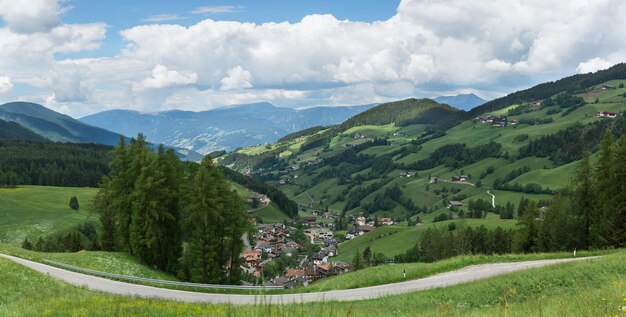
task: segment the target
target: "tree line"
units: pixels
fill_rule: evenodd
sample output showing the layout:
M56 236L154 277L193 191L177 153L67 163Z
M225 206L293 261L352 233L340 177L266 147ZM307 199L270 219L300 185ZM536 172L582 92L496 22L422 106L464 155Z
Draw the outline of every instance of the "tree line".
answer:
M240 255L243 245L241 237L248 225L240 197L230 189L230 183L209 157L200 164L180 162L173 151L159 147L156 153L149 149L142 134L127 145L123 138L113 151L110 166L111 173L104 179L94 202L94 207L100 214L103 230L101 237L101 246L104 250L125 252L135 257L141 262L167 272L176 274L183 280L206 283L238 283L240 279Z
M87 144L44 142L39 142L20 140L2 140L0 144L0 187L11 187L22 185L60 186L71 187L97 187L101 178L110 171L108 166L110 146L94 144Z
M520 219L520 229L517 233L516 243L514 250L527 252L571 250L575 248L582 249L595 248L622 247L626 246L626 160L626 136L621 136L618 140L614 140L611 130L606 130L599 146L597 162L592 165L589 152L584 152L582 158L575 169L570 187L561 190L554 198L548 208L539 209L532 201Z

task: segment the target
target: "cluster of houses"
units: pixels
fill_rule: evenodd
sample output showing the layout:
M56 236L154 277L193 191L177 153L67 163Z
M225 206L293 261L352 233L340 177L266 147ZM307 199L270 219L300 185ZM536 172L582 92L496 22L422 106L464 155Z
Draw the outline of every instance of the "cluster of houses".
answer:
M507 116L487 115L485 116L480 116L475 119L482 124L485 124L490 123L492 127L503 127L515 125L519 122L518 121L513 119L509 120Z
M455 175L451 177L450 182L463 183L465 183L469 181L470 177L467 175ZM431 184L439 183L440 181L439 177L431 176L430 175L429 182ZM443 182L447 182L448 181L442 180Z
M346 240L350 240L369 232L370 232L376 229L374 220L369 220L362 216L358 216L360 217L356 217L353 228L349 228L346 233L345 238ZM394 223L393 219L388 217L384 217L379 220L379 225L393 225Z
M355 133L353 137L355 139L367 139L368 137L368 135L364 134Z
M246 198L246 202L251 203L255 200L256 200L263 206L267 206L271 202L270 198L266 195L258 193L254 193L254 194L249 196Z
M613 112L609 112L603 111L605 112L597 112L596 118L615 118L619 115L618 114Z
M252 250L243 250L242 255L244 262L242 269L246 272L257 277L261 276L262 269L267 263L284 254L288 256L294 256L302 246L290 239L290 228L280 223L274 224L262 224L258 225L258 230L254 237L258 239ZM264 260L261 258L264 253L266 256Z
M303 258L295 268L288 268L284 274L271 278L264 282L264 285L281 286L291 288L301 285L305 286L318 279L345 273L351 269L351 264L330 261L329 259L338 255L338 242L334 237L333 232L326 228L315 227L303 229L304 234L316 244L321 244L323 248L309 258ZM282 255L291 256L296 256L297 252L302 246L290 239L290 230L294 229L283 224L277 223L275 224L262 224L258 226L258 231L255 236L258 240L252 249L243 251L242 255L244 262L242 269L247 272L257 277L261 276L263 267L276 258Z

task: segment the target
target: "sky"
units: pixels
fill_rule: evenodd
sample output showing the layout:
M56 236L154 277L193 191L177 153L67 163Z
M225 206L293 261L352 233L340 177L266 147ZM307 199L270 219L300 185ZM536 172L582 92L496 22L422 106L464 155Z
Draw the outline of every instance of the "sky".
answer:
M593 72L626 61L626 2L622 0L505 0L494 2L475 0L304 0L173 1L0 0L0 103L18 100L37 102L75 118L110 109L129 109L144 112L155 112L176 109L199 111L239 104L265 101L284 107L338 106L367 104L408 98L473 93L489 100L540 83L579 73Z

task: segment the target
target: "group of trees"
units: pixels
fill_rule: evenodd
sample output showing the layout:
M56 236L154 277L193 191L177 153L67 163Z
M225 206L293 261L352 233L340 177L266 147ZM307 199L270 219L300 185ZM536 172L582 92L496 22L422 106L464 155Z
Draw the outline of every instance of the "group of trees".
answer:
M460 224L453 226L437 226L429 228L420 235L415 246L405 253L395 257L395 262L431 262L459 255L474 254L502 254L511 252L513 237L513 230L505 230L499 227L493 230L488 230L484 225L474 228L467 226L460 222Z
M577 124L549 135L546 135L530 141L528 145L522 147L519 151L519 158L535 156L547 157L557 165L569 163L580 159L585 151L594 152L600 141L605 130L609 127L615 136L626 134L626 117L622 116L618 116L617 118L609 120L602 120L587 125Z
M20 185L38 185L76 187L97 187L101 178L109 172L108 163L109 158L107 154L111 150L111 146L92 144L58 143L44 141L40 142L19 140L0 140L0 187L12 187Z
M542 213L537 205L531 201L520 219L521 229L517 232L514 250L528 252L570 250L574 248L589 248L622 247L626 246L626 160L626 136L622 136L615 142L612 136L612 132L606 130L599 147L599 156L595 164L591 163L590 154L585 152L574 173L571 187L563 190L558 193L550 204L549 208L544 208Z
M161 145L156 153L148 148L144 137L140 134L137 139L131 139L129 146L122 139L112 152L111 172L104 180L93 206L99 211L103 229L101 244L103 249L127 252L137 258L141 262L165 271L178 274L180 278L194 282L215 283L238 283L240 279L240 254L243 243L241 238L248 225L240 197L234 192L218 167L213 164L210 158L204 160L200 165L193 163L183 164L171 150L165 151Z
M472 164L488 157L498 157L501 149L501 144L492 141L483 145L472 148L469 147L465 144L450 144L444 145L435 150L427 159L408 164L398 164L397 168L412 170L425 170L433 168L442 164L446 166L454 169Z

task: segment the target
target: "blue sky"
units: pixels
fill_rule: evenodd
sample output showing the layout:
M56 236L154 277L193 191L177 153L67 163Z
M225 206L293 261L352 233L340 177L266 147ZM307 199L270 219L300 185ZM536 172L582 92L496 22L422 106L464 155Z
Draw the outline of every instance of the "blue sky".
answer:
M550 80L604 69L626 60L626 2L622 0L569 1L555 0L507 0L494 3L481 0L376 0L150 1L22 0L0 0L0 103L18 100L37 102L58 111L77 117L112 109L130 109L145 112L154 112L175 109L198 111L245 103L268 102L284 107L338 106L368 104L409 98L474 93L486 99L491 99Z
M63 20L68 23L89 23L95 21L105 22L108 26L106 39L101 49L85 52L61 55L64 57L92 57L116 54L125 44L118 32L142 23L174 23L186 26L192 25L206 19L260 23L286 21L294 23L311 14L331 14L341 20L363 21L370 22L387 19L395 14L399 0L361 0L357 1L331 0L299 0L227 1L159 1L137 0L130 1L116 0L102 1L70 0L65 4L72 9L63 15ZM202 13L196 11L207 11Z

